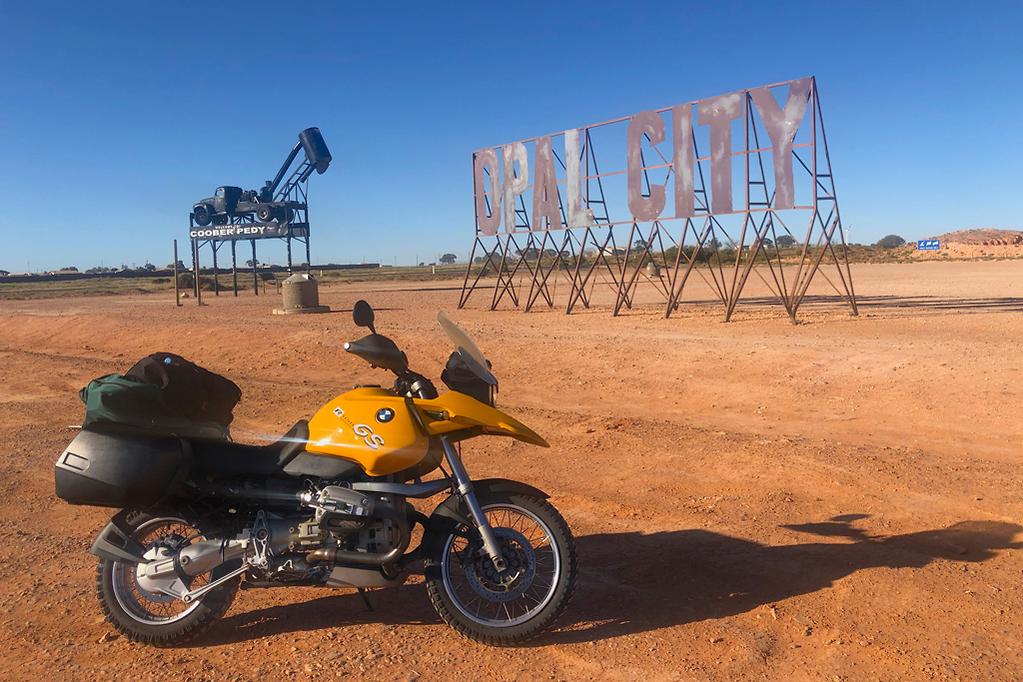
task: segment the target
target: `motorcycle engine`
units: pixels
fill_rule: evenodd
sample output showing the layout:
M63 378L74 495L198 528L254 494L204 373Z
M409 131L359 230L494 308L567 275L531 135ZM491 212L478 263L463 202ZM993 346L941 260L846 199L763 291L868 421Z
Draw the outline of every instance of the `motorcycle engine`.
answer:
M306 493L302 501L315 510L314 522L325 544L333 544L343 549L379 553L390 551L400 540L400 534L395 522L389 518L404 501L389 495L373 495L338 486L327 486L314 493Z
M255 537L260 537L260 527L265 529L266 545L269 550L263 574L267 581L282 582L321 580L327 576L327 566L306 564L305 554L313 550L326 548L373 553L384 553L396 547L401 540L402 534L395 521L389 517L407 502L395 496L362 493L342 486L327 486L321 489L305 493L302 497L302 504L313 511L313 515L300 520L295 518L265 517L261 527L258 522L253 528ZM375 585L379 579L380 570L334 568L328 584L342 584Z
M376 501L372 496L340 486L327 486L315 492L305 493L302 498L303 504L315 509L315 520L322 531L334 536L345 535L362 529L373 516Z

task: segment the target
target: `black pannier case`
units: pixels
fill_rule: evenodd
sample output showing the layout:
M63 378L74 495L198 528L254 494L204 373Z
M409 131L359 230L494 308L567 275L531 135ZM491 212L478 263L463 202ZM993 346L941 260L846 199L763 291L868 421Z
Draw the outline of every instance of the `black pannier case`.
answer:
M72 504L114 507L146 507L156 504L174 492L188 474L189 459L186 454L181 440L171 436L146 436L119 426L106 424L81 431L57 460L55 472L55 491L57 496Z

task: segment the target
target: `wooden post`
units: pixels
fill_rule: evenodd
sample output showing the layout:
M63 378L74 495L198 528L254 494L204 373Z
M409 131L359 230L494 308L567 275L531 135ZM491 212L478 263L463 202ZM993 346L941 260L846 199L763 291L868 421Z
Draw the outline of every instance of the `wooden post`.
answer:
M173 239L173 272L175 295L175 300L176 306L181 307L178 277L178 255L177 240Z
M210 242L213 253L213 266L214 288L215 296L219 296L219 288L218 271L219 273L217 254L220 243L211 239Z
M254 294L258 296L259 293L258 288L258 275L257 271L256 248L255 239L251 240L250 239L252 251L252 266L253 278Z
M199 249L198 240L193 238L192 243L193 271L194 277L194 292L197 304L197 305L202 306L201 297L200 274Z
M238 283L237 276L236 253L236 240L231 239L232 268L233 290L235 298L238 296Z

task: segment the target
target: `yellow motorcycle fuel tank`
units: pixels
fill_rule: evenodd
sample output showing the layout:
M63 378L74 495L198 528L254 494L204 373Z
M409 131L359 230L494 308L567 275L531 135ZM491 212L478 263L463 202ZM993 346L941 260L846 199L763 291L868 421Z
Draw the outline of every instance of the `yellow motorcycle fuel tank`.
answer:
M427 454L429 442L427 437L420 431L409 412L405 399L381 388L361 387L338 396L322 407L309 422L310 437L306 450L313 453L340 457L358 463L370 476L381 476L398 472L419 463Z

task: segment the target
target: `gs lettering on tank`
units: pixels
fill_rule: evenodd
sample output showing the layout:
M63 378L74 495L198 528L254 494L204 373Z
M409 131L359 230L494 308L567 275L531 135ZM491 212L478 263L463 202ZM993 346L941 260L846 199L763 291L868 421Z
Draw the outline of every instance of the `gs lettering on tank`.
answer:
M364 387L355 389L335 398L321 408L309 422L310 436L306 450L312 453L339 457L358 463L369 475L380 476L395 473L419 463L428 452L428 440L414 423L404 399L384 389Z

